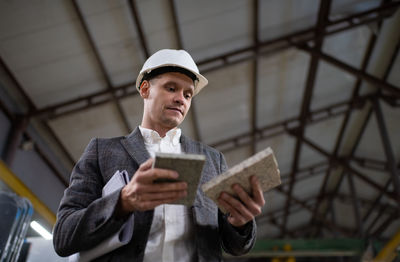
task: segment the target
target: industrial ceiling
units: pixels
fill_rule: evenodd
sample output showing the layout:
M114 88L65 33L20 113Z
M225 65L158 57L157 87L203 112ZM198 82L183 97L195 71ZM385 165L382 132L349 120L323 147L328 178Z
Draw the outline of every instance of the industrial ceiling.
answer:
M181 127L185 134L221 150L231 166L269 146L275 151L281 172L283 185L265 194L267 202L262 215L258 217L258 239L287 238L371 237L384 240L390 238L399 227L400 187L400 58L399 54L400 32L400 1L348 0L218 0L125 0L118 1L96 0L34 1L0 1L0 28L1 86L4 90L1 101L2 112L9 119L11 132L1 142L6 145L2 158L23 182L55 213L72 169L91 137L109 137L129 134L141 121L143 103L134 86L137 75L145 59L157 50L164 48L186 49L191 54L210 83L193 101L191 110ZM35 172L34 168L21 166L21 161L33 152L46 166L49 172Z

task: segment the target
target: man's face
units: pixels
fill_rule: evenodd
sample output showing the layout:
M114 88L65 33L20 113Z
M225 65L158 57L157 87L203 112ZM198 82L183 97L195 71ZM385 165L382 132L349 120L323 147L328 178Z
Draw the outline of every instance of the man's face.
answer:
M144 116L143 123L147 128L151 128L155 130L168 130L176 127L183 121L190 107L194 89L194 85L192 79L185 75L177 72L168 72L170 73L165 73L158 76L149 81L144 81L141 86L140 93L144 100Z

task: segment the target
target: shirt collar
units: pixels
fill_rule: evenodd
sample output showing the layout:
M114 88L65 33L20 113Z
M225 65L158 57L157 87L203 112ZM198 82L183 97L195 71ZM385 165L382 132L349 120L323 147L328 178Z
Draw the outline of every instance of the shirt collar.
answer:
M181 135L181 130L180 128L176 128L169 130L164 138L161 138L158 132L157 131L139 126L140 131L146 144L158 144L162 141L160 140L165 140L174 145L180 144L179 143Z

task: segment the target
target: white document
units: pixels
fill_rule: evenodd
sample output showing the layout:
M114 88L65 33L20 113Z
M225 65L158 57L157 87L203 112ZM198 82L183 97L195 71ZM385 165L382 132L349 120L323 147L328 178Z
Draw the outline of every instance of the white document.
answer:
M69 258L69 262L85 262L90 261L95 258L99 257L126 244L131 240L133 232L133 213L117 233L106 239L92 249L73 254ZM102 195L103 197L108 195L112 193L126 185L129 181L129 176L126 170L124 170L121 172L118 170L104 187L103 186Z

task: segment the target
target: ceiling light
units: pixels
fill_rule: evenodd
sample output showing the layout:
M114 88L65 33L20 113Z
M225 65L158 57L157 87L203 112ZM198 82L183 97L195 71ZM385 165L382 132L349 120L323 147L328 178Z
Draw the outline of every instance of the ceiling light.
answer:
M44 227L37 222L36 221L32 221L30 224L31 227L44 238L47 240L49 240L53 238L52 234L47 231Z

